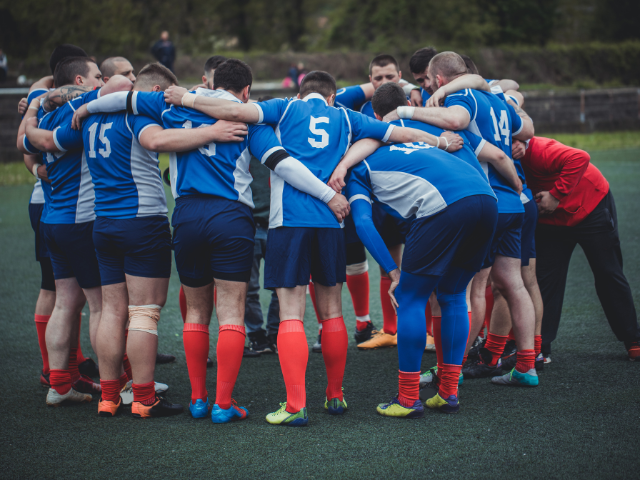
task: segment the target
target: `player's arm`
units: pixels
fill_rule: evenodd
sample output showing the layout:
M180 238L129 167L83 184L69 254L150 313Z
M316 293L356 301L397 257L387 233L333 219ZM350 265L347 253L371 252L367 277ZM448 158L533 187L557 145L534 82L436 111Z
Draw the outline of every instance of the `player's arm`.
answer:
M484 140L477 155L478 160L491 164L501 176L505 178L519 195L522 191L522 182L518 176L513 162L502 150L487 142Z
M507 90L504 95L508 99L510 99L516 103L520 108L524 108L524 101L525 103L524 97L521 93L515 90Z
M192 108L214 118L224 120L249 123L260 123L262 119L260 117L261 111L255 107L253 103L247 104L216 98L207 97L190 93L185 88L173 86L164 91L165 103Z
M438 137L424 131L412 128L404 127L395 127L389 136L389 141L395 143L417 143L422 142L436 147L449 152L453 152L458 150L463 147L464 141L460 136L452 132L444 132Z
M446 108L408 107L399 107L385 116L383 121L392 121L400 118L419 121L433 125L446 130L462 130L466 129L470 122L470 113L463 107L457 105Z
M180 152L193 150L201 146L214 142L238 142L243 141L248 132L246 124L234 122L218 121L213 125L201 128L189 129L179 128L167 129L155 124L148 125L138 136L138 140L142 147L148 150L161 153L164 152Z
M59 152L61 151L55 143L53 131L37 128L37 118L32 117L26 121L25 132L26 136L30 145L31 145L41 152Z
M508 105L514 110L518 117L520 117L522 123L521 128L517 130L513 134L513 138L518 140L525 141L530 139L534 136L535 132L532 120L526 113L526 112L517 105L511 99L507 99Z
M45 97L42 103L42 106L46 112L50 112L79 96L93 90L93 87L76 85L69 85L65 86L59 87L49 92Z
M472 74L467 74L459 77L435 91L426 104L426 107L439 107L444 103L444 99L449 95L461 90L468 89L480 90L490 92L491 89L487 82L480 75Z
M29 172L35 176L36 178L50 183L47 173L46 166L41 164L40 161L41 157L38 155L27 155L23 155L23 159L25 166Z
M513 90L515 91L519 90L519 85L516 81L509 79L501 79L503 80L499 80L492 82L491 86L497 86L501 87L503 91Z
M27 155L38 153L36 146L30 146L28 141L26 141L26 128L27 122L32 118L37 126L37 113L39 109L40 101L39 97L32 100L31 104L27 110L20 124L17 137L17 147L20 152Z

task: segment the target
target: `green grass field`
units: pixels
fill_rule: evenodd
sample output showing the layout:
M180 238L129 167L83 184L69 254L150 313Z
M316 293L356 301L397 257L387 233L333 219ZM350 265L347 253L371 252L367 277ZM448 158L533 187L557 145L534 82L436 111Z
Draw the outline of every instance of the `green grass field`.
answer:
M325 374L321 355L311 353L307 375L309 427L300 429L273 428L263 418L285 400L285 388L275 354L244 360L233 396L250 410L250 419L237 424L214 425L208 420L194 420L187 414L165 419L134 420L127 410L112 420L97 417L97 398L89 405L56 409L45 406L46 390L37 383L41 365L33 316L40 278L27 211L29 185L0 187L0 296L3 306L0 315L0 369L3 387L0 397L0 461L2 478L366 478L637 478L639 469L640 365L626 361L626 351L611 333L595 293L592 276L580 249L573 257L559 338L553 345L553 361L541 375L540 386L533 390L505 389L491 385L488 380L466 380L460 391L461 413L453 417L427 411L424 419L413 421L386 418L375 414L376 403L388 400L397 390L397 350L359 352L351 341L344 385L350 409L342 418L323 413ZM637 215L640 174L640 149L593 152L592 160L608 178L617 203L626 273L635 295L636 307L640 307L640 226ZM190 392L182 340L178 298L179 280L174 274L160 325L160 351L177 355L176 363L157 367L157 380L170 384L169 399L188 405ZM381 326L377 268L370 268L372 291L372 319ZM316 335L316 321L309 300L305 325L310 346ZM350 333L356 323L346 287L343 294L345 317ZM83 351L95 358L88 341L87 316L83 326ZM215 371L211 369L208 378L209 395L215 394ZM435 365L435 354L424 354L423 368ZM215 355L216 329L212 327L211 356ZM263 308L267 308L268 294L263 292Z

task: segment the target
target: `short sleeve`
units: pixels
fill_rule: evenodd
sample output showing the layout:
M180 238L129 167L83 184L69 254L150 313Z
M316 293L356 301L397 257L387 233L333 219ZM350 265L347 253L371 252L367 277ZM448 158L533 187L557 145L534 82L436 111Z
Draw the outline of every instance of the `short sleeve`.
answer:
M506 102L507 111L508 110L511 121L512 131L512 135L517 135L522 130L523 126L523 122L522 118L518 115L513 107Z
M264 102L252 103L258 110L260 114L260 118L259 123L263 123L274 126L279 123L287 107L292 99L282 99L276 98Z
M468 143L471 148L476 156L477 157L480 153L484 146L486 142L483 138L467 130L465 131L459 131L455 133L462 136L464 140Z
M130 107L127 104L127 110L131 112L135 115L144 115L156 121L157 123L162 124L162 113L171 107L164 101L164 92L144 92L134 91L131 96Z
M141 133L149 127L156 126L160 126L156 121L146 116L142 115L127 115L127 122L133 133L135 137L139 143Z
M335 103L336 106L354 110L366 101L366 97L364 92L362 88L358 85L340 89L336 92Z
M359 199L364 200L371 204L371 188L368 176L368 170L364 162L361 162L353 167L346 178L346 196L350 204Z
M57 148L62 152L82 148L83 146L83 142L82 131L72 129L70 124L66 124L57 128L53 132L53 138Z
M445 107L460 106L466 109L469 113L471 120L475 119L477 112L477 103L470 89L466 89L447 96L444 103Z
M254 125L250 124L249 126L248 137L249 149L252 155L258 159L263 164L271 154L278 150L285 150L276 136L272 127L268 125Z
M23 138L23 145L26 151L30 153L31 154L37 154L42 153L37 148L30 143L26 135L24 135Z
M388 141L389 137L395 126L378 120L351 110L343 110L346 114L351 125L352 139L352 143L364 138L373 138L384 142Z

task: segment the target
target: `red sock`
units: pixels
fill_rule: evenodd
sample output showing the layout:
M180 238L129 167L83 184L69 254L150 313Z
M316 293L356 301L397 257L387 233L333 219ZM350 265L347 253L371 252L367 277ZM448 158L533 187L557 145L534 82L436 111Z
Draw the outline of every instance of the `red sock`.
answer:
M432 316L432 327L433 331L434 341L436 347L437 365L438 369L442 368L443 362L443 357L441 343L441 316Z
M466 363L468 355L466 353L463 358L462 365L464 366Z
M535 368L535 350L522 350L517 352L517 362L515 368L518 372L522 373L526 373L531 369Z
M181 315L184 324L186 322L187 310L187 305L186 296L184 292L182 285L180 288L179 295L179 304Z
M143 384L132 384L132 387L134 399L135 402L139 402L144 405L149 406L154 404L156 400L156 395L154 381Z
M81 345L81 332L82 318L82 314L81 312L78 327L77 348L77 363L78 365L82 363L86 360L82 352Z
M123 367L128 380L129 381L133 379L132 372L132 368L127 356L126 351L123 358Z
M419 398L419 384L420 372L405 372L399 371L399 392L398 399L401 405L408 408L413 406Z
M296 319L281 321L277 341L280 363L287 391L287 411L291 413L296 413L306 406L305 376L309 353L304 328L302 321Z
M511 329L509 333L507 338L508 338L509 341L515 341L515 337L513 331L513 329Z
M56 369L50 369L50 382L51 388L55 389L58 394L63 395L69 392L71 388L71 377L68 370Z
M348 336L343 316L323 321L322 353L327 373L328 385L326 391L326 399L338 398L341 402L343 400L342 385L346 364L348 341Z
M49 319L50 319L50 315L39 315L35 314L35 319L38 341L39 346L41 353L43 364L43 372L45 375L49 373L50 369L48 357L48 352L46 344L46 330Z
M308 286L309 288L309 292L312 302L318 324L321 326L321 322L320 317L318 313L316 302L315 289L314 285L312 281L311 280Z
M120 391L126 385L129 380L127 375L128 374L124 373L118 379L120 387Z
M425 311L426 327L428 336L429 335L434 336L433 331L433 320L431 310L430 302L428 300L427 305Z
M440 379L439 392L440 398L446 399L453 394L457 396L459 377L462 366L460 365L443 364L442 369L438 368L438 376Z
M381 275L380 282L380 295L383 317L383 331L388 334L395 335L397 331L397 317L392 305L388 292L391 284L390 278Z
M121 388L119 379L113 380L106 380L100 379L100 383L102 390L101 396L103 401L110 401L117 404L119 400Z
M369 310L370 289L369 284L369 275L367 270L366 272L356 275L347 275L347 284L352 300L356 318L356 327L358 331L364 330L370 321Z
M507 336L496 335L490 332L489 332L487 336L487 340L485 344L485 348L490 351L492 355L492 359L489 365L492 366L496 366L498 361L503 353L507 340Z
M536 357L541 353L541 344L542 340L541 335L535 335L534 340L534 342Z
M242 360L246 335L244 326L230 325L223 325L219 327L219 334L217 348L217 379L216 398L215 403L222 409L227 409L231 407L232 394L241 364Z
M203 324L185 323L183 329L183 340L188 370L189 377L192 389L191 400L193 404L200 399L206 402L208 394L206 388L207 359L209 354L209 326Z
M78 369L77 352L77 348L70 348L68 365L68 369L70 376L72 382L74 382L80 378L80 373Z

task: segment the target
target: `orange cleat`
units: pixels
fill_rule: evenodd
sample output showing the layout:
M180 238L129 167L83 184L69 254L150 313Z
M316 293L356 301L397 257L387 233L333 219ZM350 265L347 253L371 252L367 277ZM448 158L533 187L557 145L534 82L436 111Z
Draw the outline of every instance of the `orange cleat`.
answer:
M397 335L392 335L385 333L382 331L374 331L370 340L368 340L357 345L358 350L362 350L373 349L391 347L397 347Z
M154 404L148 406L135 401L131 404L132 414L135 418L149 418L170 416L179 414L183 412L183 406L179 404L173 404L161 397L156 396L156 400Z
M122 401L119 397L117 404L111 401L107 401L100 398L98 409L98 413L100 417L114 417L122 405Z

